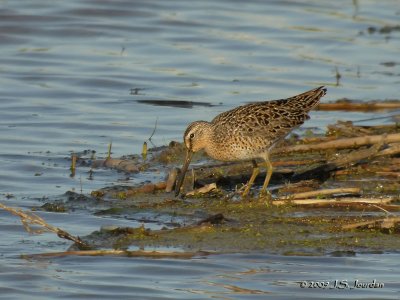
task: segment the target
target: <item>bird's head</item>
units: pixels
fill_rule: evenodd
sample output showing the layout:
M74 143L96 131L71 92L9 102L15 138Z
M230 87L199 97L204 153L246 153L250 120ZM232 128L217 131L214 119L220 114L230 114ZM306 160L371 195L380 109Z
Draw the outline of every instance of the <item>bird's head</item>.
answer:
M207 145L207 133L209 132L210 124L209 122L202 121L198 121L191 123L187 128L183 137L185 145L188 150L192 152L196 152L206 147Z
M193 153L199 151L207 146L207 135L210 129L210 123L203 121L197 121L190 124L187 128L185 132L183 137L185 145L187 149L186 157L182 168L181 173L177 181L175 189L175 196L179 195L181 186L182 186L184 178L190 163Z

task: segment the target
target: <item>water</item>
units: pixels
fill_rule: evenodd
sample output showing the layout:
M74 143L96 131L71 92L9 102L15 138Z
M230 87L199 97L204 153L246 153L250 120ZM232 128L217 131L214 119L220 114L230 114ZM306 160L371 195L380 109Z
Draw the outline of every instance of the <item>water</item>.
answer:
M398 98L400 32L379 33L380 28L399 25L400 5L398 1L213 1L70 1L0 1L0 192L3 204L28 208L42 204L41 199L56 196L70 190L88 192L118 182L133 184L161 175L147 174L135 175L127 180L124 175L108 170L96 170L92 181L84 168L79 169L77 176L71 179L68 172L70 151L96 150L99 157L106 155L108 142L112 141L114 156L140 152L142 143L150 136L157 120L157 129L152 139L156 146L180 139L187 123L200 119L209 120L218 113L249 101L287 97L320 85L328 86L328 94L322 101L335 100L342 97L365 100ZM66 250L69 244L51 235L30 236L21 228L19 220L0 210L1 243L0 296L5 299L104 298L177 299L228 299L265 298L286 299L290 297L345 299L398 299L399 287L398 254L365 254L354 257L291 257L245 254L201 257L188 260L155 260L136 258L70 258L30 261L19 259L19 254ZM136 226L132 221L96 217L84 212L70 214L40 213L51 223L78 235L84 235L104 225ZM328 290L299 288L298 282L304 280L332 280L366 281L375 279L385 284L384 289ZM340 119L357 121L376 117L374 113L341 113L316 111L305 126L323 130L324 126ZM191 108L147 105L137 100L170 100L193 101L211 105L195 105ZM336 86L336 68L341 75L340 84Z

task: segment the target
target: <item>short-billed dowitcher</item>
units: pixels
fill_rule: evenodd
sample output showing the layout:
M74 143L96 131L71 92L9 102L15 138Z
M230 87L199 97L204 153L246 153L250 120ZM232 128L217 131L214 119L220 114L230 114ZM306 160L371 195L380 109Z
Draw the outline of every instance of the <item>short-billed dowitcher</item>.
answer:
M211 122L203 121L197 121L190 124L187 128L183 137L187 151L186 158L175 188L175 195L178 196L193 153L203 149L211 157L217 160L225 161L252 160L253 164L253 171L249 181L242 195L244 198L249 192L251 187L259 172L256 159L261 157L266 163L267 173L260 195L265 191L272 175L272 167L269 157L269 152L276 143L284 138L290 131L304 123L305 120L309 119L308 112L318 104L321 97L326 94L326 89L322 86L320 87L286 99L258 102L241 106L218 115Z

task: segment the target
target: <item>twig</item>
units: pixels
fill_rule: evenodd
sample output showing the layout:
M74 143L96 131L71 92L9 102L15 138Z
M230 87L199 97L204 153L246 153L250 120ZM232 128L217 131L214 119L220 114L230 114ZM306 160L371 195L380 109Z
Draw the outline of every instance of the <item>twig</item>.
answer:
M112 158L111 157L112 145L112 141L110 141L108 148L107 160L108 159Z
M0 208L1 208L19 217L20 217L22 223L26 231L32 234L40 234L44 232L52 232L57 234L61 238L67 239L72 241L76 243L81 249L90 248L90 245L83 241L78 237L76 237L61 229L53 226L49 224L43 219L37 215L33 213L29 212L24 212L20 209L16 209L5 205L0 202ZM37 225L42 227L42 229L34 229L30 226Z
M393 113L395 114L389 114L377 117L374 117L363 119L352 121L354 123L359 123L378 120L390 119L395 120L393 119L398 119L400 115L397 113ZM392 127L397 125L395 124L391 124L393 125L379 125L373 126L371 127L378 128L383 128L384 126L388 126Z
M370 204L370 206L372 206L381 210L386 213L386 216L388 216L392 214L392 213L383 208L379 206L374 204Z
M152 138L156 131L158 122L158 118L157 116L155 123L155 125L153 131L148 139L153 145L151 138L152 140Z

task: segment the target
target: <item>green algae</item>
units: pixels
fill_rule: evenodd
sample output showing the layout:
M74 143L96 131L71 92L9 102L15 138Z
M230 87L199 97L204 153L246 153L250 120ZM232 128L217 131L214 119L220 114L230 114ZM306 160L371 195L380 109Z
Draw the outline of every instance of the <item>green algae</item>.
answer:
M209 251L221 253L264 251L288 255L320 255L337 252L397 251L400 246L400 239L398 235L393 233L389 234L376 229L358 230L342 230L342 225L358 222L371 218L362 217L360 213L344 216L339 214L335 208L328 208L321 214L321 209L313 211L309 208L302 208L286 205L278 207L270 206L264 201L257 200L236 202L211 199L204 199L192 199L188 201L170 201L158 202L157 206L152 206L158 213L185 216L191 220L190 224L180 224L174 228L164 228L157 230L146 229L144 224L138 228L118 229L110 231L96 231L82 239L89 241L97 247L110 247L116 249L125 249L129 247L150 248L164 247L179 248L189 251ZM201 222L199 215L211 216L217 214L222 214L223 218L215 224Z

